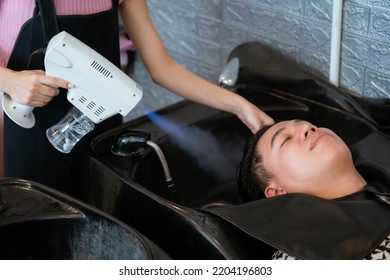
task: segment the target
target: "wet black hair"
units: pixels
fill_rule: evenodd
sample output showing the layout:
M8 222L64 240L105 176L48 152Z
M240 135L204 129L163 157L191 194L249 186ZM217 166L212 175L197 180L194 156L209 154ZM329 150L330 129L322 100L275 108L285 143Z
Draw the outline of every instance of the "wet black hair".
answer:
M262 157L259 152L256 152L256 147L258 142L262 136L272 125L267 125L262 128L250 138L248 140L245 147L243 158L238 167L236 178L237 176L238 190L240 195L244 202L246 202L260 199L265 197L264 193L265 189L268 185L268 183L271 178L271 174L264 168L263 163Z

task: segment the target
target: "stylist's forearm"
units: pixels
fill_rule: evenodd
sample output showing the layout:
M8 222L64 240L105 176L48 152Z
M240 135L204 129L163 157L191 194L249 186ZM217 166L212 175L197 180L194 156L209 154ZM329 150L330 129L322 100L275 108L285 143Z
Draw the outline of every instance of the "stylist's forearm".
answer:
M171 68L164 71L155 71L159 74L152 77L154 82L180 96L191 101L235 114L239 113L241 103L245 100L240 96L217 86L199 77L175 62L171 62L169 67Z

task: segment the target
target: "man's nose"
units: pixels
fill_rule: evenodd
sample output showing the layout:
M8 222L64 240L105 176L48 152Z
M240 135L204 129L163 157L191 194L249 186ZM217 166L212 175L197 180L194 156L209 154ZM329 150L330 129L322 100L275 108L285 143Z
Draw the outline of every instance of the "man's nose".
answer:
M309 135L317 130L317 129L318 128L310 123L307 122L300 124L298 128L300 138L304 141L305 140L309 137Z

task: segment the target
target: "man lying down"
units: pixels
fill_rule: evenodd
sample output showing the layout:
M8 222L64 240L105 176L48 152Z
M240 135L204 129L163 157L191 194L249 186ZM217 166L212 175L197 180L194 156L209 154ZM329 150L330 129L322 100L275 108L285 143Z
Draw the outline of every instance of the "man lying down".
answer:
M281 121L272 126L264 127L248 142L238 174L239 191L245 201L254 201L262 198L273 199L287 195L302 194L312 197L317 204L313 203L313 210L319 217L318 224L322 223L320 236L310 237L311 226L314 233L315 225L304 225L306 217L313 215L312 211L299 212L301 202L297 202L296 209L300 216L296 217L293 213L288 213L288 221L276 216L278 210L282 210L283 205L268 214L270 220L275 216L285 237L279 239L280 246L275 246L278 250L273 254L272 259L292 259L299 258L299 252L308 249L300 249L299 243L304 244L310 238L319 239L312 242L320 249L322 243L344 246L348 250L345 244L352 243L354 247L362 245L368 246L368 254L360 257L367 259L390 259L390 206L381 200L375 193L375 188L361 176L354 166L350 150L340 137L327 128L317 127L308 122L300 120ZM357 236L351 236L351 232L359 233L368 227L376 237L375 241ZM304 226L306 233L301 237L295 232ZM283 245L284 241L295 236L293 241L288 241L290 245ZM337 230L337 234L333 233L335 224L340 225ZM349 234L345 237L343 226ZM312 223L311 218L307 218L307 223ZM276 237L280 229L275 229ZM324 210L320 209L324 203Z

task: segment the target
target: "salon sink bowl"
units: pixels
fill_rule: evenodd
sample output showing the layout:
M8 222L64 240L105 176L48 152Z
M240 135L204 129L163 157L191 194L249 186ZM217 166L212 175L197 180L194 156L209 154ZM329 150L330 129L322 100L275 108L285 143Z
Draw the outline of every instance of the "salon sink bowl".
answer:
M14 179L1 179L0 184L0 189L7 208L0 215L0 239L2 243L0 254L0 259L63 260L80 260L93 259L97 260L126 259L166 259L170 257L152 242L127 225L108 215L80 201L38 183Z
M157 142L164 152L176 186L176 192L172 195L164 185L165 177L159 161L155 153L150 149L145 149L140 157L135 156L137 163L133 166L125 165L124 162L130 163L131 159L121 158L122 162L117 165L112 162L108 163L126 178L130 178L152 192L182 206L193 208L203 208L217 204L230 205L236 205L242 203L237 190L236 175L237 168L242 158L245 142L251 135L250 131L234 116L224 113L218 112L202 119L199 114L199 119L195 122L169 132L165 135L156 135ZM308 120L320 126L328 126L332 123L332 129L350 145L356 142L369 132L376 129L371 124L353 116L337 110L333 111L319 104L302 103L284 100L284 108L273 107L266 113L284 119L290 119L295 118ZM272 102L273 98L275 103L281 104L280 98L285 96L263 91L262 98ZM247 89L241 89L244 94L250 94ZM196 115L196 105L192 111ZM185 103L181 106L192 106ZM265 101L257 101L263 105ZM131 123L126 127L134 127ZM180 140L184 134L186 139ZM181 142L185 140L185 148ZM179 106L174 110L180 110Z

